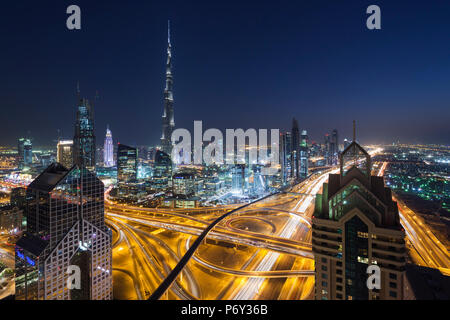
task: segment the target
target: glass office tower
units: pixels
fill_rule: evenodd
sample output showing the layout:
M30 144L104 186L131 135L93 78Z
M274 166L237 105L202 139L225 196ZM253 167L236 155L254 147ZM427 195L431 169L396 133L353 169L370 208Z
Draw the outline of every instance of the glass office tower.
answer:
M294 180L295 181L299 179L300 177L300 171L299 173L300 167L300 134L297 120L294 117L293 121L291 137L291 176Z
M89 300L112 300L112 267L111 244L112 235L110 229L104 224L104 185L97 177L88 170L78 166L68 169L58 163L54 163L44 170L27 188L26 212L27 230L16 244L16 299L23 300ZM70 265L77 265L81 272L81 289L68 289L67 282L69 276L68 269Z
M302 130L300 143L300 178L305 180L308 176L308 159L309 155L308 140L307 130Z
M137 178L137 173L138 155L137 148L132 147L119 143L117 151L117 176L119 184L123 184L129 182L134 182Z
M75 127L75 133L73 141L74 142L73 163L81 167L85 167L91 170L95 169L96 138L94 132L94 113L92 107L87 99L80 99L77 108L77 113Z
M21 169L31 166L32 162L32 144L31 139L25 138L20 138L18 141L18 168Z

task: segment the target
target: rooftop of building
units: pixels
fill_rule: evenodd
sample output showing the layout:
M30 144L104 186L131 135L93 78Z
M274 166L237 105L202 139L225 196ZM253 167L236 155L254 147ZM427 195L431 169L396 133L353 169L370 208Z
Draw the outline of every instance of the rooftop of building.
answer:
M60 164L55 162L50 165L34 180L29 184L28 189L39 190L45 192L49 192L54 189L57 185L70 171L70 170Z
M43 251L44 251L48 244L48 242L38 237L31 234L25 232L19 240L17 241L16 246L25 250L33 254L34 256L39 257Z

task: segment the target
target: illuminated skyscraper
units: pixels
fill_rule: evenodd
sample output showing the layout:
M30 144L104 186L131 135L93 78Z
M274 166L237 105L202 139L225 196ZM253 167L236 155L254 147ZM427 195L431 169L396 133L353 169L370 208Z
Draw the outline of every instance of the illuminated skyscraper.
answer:
M20 138L18 141L18 165L19 169L24 169L22 168L27 167L31 166L32 162L32 144L31 139L25 138Z
M172 161L169 155L160 150L154 149L152 153L151 161L152 163L152 175L151 182L152 188L156 190L160 189L164 189L168 188L171 184L172 178Z
M291 175L294 180L298 180L300 177L300 171L299 173L300 165L300 134L297 120L294 117L293 121L291 139L292 144L291 149Z
M405 233L400 223L397 205L392 199L391 190L385 186L383 177L371 176L371 159L369 154L354 140L340 156L340 174L329 174L328 183L323 183L323 194L317 194L314 215L312 221L312 245L315 261L315 299L329 300L330 299L347 300L402 299L406 252L404 239ZM368 268L371 264L380 268L380 289L370 289L367 285L368 275Z
M119 185L119 189L121 184L125 184L129 182L135 182L137 179L137 171L138 157L137 148L127 146L119 143L117 151L117 177Z
M73 154L74 158L74 163L80 167L85 167L91 170L95 169L96 138L94 132L94 114L93 109L88 100L80 97L78 88L78 100L76 121L75 125L74 146L74 150Z
M330 149L331 165L336 165L338 164L339 152L339 145L338 134L337 129L334 129L331 134Z
M69 169L72 167L73 163L73 141L71 140L59 140L57 146L57 162Z
M290 180L291 176L291 171L292 141L292 136L291 132L285 132L287 133L282 133L280 137L280 149L281 157L280 155L281 165L281 173L283 184L287 183Z
M168 43L167 52L166 75L166 83L164 93L164 110L162 118L162 134L161 139L162 151L171 156L172 148L172 143L171 139L175 124L174 119L174 113L173 102L174 102L172 89L173 85L172 66L172 53L170 37L170 23L169 21L168 30Z
M234 193L238 193L243 194L245 190L246 186L245 175L246 164L234 164L231 171L232 173L232 188Z
M112 234L110 229L104 224L104 185L94 174L84 168L76 166L68 169L57 163L53 163L38 176L27 188L27 198L25 214L27 223L27 230L17 242L15 248L15 273L16 299L21 300L112 300L112 267L111 244ZM68 287L69 276L73 273L68 266L75 266L80 272L80 288Z
M309 154L308 145L308 138L307 131L303 130L300 137L300 178L302 179L306 179L308 175L308 156L309 158L308 152Z
M103 161L104 163L104 167L110 167L114 166L113 147L113 143L112 134L108 126L106 131L106 135L104 145L104 151L103 149L104 157Z

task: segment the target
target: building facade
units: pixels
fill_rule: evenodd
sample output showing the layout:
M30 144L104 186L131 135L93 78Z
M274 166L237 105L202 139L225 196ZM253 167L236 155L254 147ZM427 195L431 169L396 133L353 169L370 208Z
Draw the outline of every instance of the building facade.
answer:
M96 152L96 139L94 131L94 115L93 108L87 99L79 99L77 109L77 113L75 127L75 133L73 141L74 145L73 152L73 163L81 167L85 167L91 170L95 170Z
M136 182L137 178L138 155L137 148L132 147L119 143L117 151L117 179L119 186L120 190L121 186L131 182Z
M385 186L383 177L371 176L371 159L369 155L363 148L353 141L340 156L340 174L330 174L328 182L323 184L323 193L317 195L312 227L312 246L315 259L315 299L328 299L347 300L402 299L406 252L404 238L405 234L400 224L398 210L396 202L392 201L391 190ZM370 265L374 265L380 268L380 288L369 289L367 285L368 274L367 270Z
M174 101L173 96L173 87L172 64L172 50L170 36L170 23L169 21L168 30L168 43L167 52L166 75L166 81L164 93L164 109L162 119L162 132L161 141L162 151L171 156L172 150L172 143L171 139L175 124L174 119L174 109L173 105Z
M292 144L292 137L291 132L286 132L281 134L280 139L280 149L281 157L280 155L281 169L281 176L282 182L283 184L287 184L291 178L291 166Z
M31 139L25 138L20 138L18 141L18 167L19 169L23 169L26 167L30 167L32 164L32 144Z
M25 213L27 224L27 230L17 242L15 247L16 257L15 265L16 273L16 300L112 300L112 280L111 231L104 223L104 187L102 182L88 170L74 165L70 170L57 163L53 163L38 176L27 188L27 200ZM68 282L71 272L68 266L80 269L80 287L69 287Z
M103 156L103 161L104 167L110 167L114 166L114 149L112 135L108 125L106 132L106 135L104 143Z
M300 138L300 160L299 175L302 180L307 178L308 176L308 168L309 154L308 139L308 135L306 130L302 130Z
M153 190L163 190L169 188L172 184L172 160L168 154L160 150L155 149L152 153L151 159L152 169L152 175L150 181L151 186Z
M73 141L71 140L59 140L57 146L57 162L69 169L72 167L73 163Z
M291 137L291 176L294 180L298 180L300 177L300 133L297 120L294 117L292 126Z

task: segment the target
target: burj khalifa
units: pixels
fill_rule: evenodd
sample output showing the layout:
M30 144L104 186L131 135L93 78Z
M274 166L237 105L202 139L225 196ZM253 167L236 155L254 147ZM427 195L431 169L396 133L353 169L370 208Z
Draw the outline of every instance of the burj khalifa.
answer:
M172 52L170 36L170 20L168 23L168 42L167 53L166 76L166 83L164 93L164 110L162 118L162 131L161 142L162 150L169 155L171 155L172 149L172 143L171 139L172 133L174 129L175 124L174 120L173 99L173 94L172 89L173 85L172 66Z

